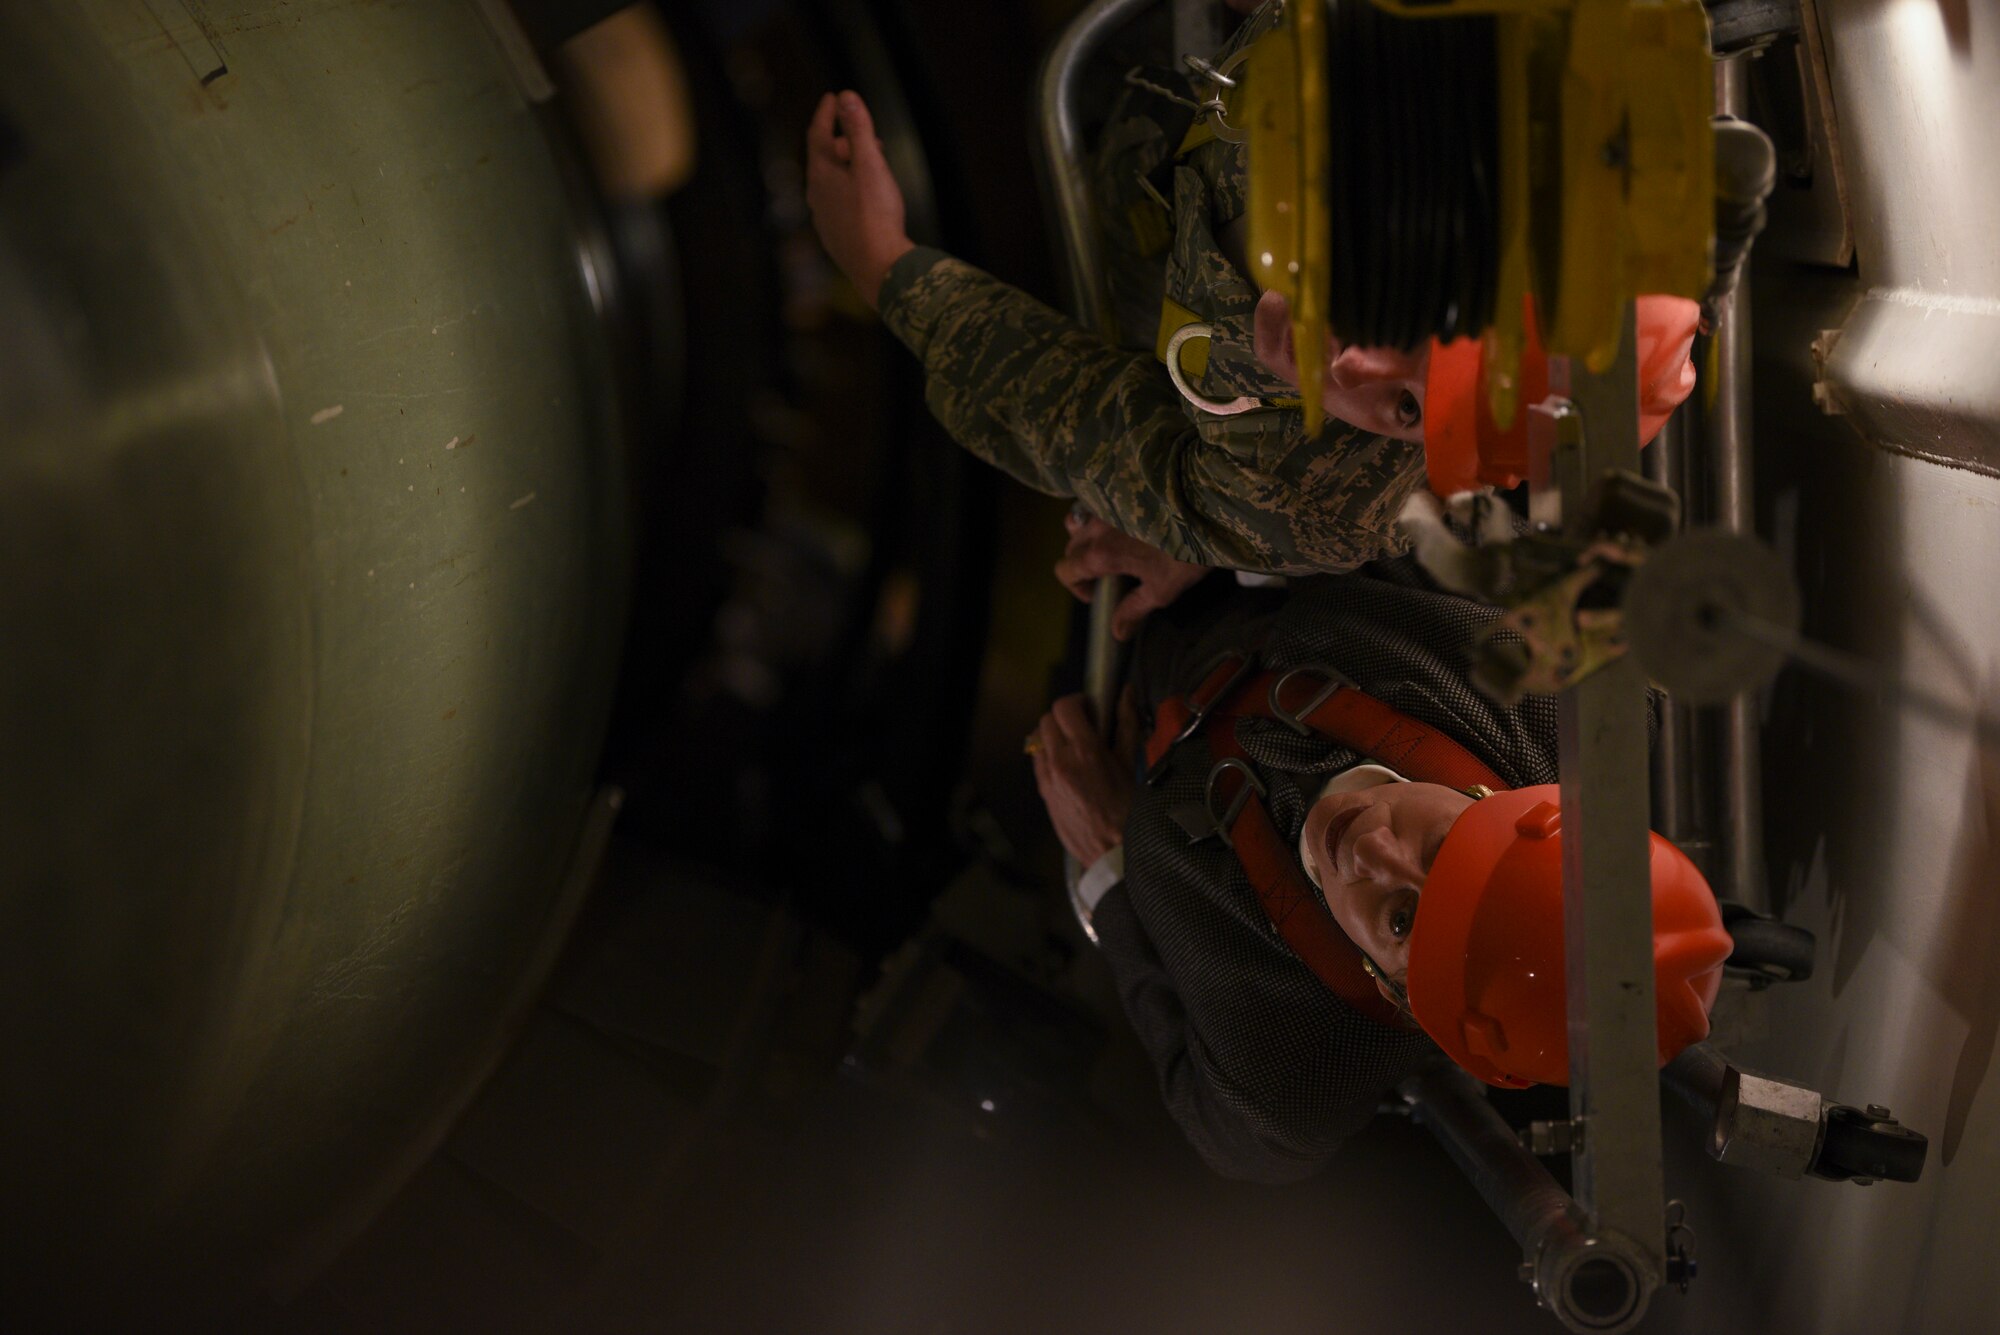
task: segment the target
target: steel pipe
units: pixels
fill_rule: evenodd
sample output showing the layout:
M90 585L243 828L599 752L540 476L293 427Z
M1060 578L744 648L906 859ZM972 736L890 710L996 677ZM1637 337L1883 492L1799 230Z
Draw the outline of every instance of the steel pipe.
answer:
M1442 1061L1405 1081L1399 1090L1415 1121L1427 1128L1523 1249L1521 1277L1531 1284L1538 1300L1573 1332L1616 1332L1628 1330L1643 1316L1656 1273L1643 1249L1623 1235L1587 1233L1581 1208L1487 1102L1482 1085L1461 1069Z
M1096 0L1070 23L1046 56L1036 82L1041 150L1038 161L1060 249L1068 308L1080 323L1109 340L1115 338L1098 225L1091 202L1085 151L1077 110L1082 77L1106 39L1159 0ZM1121 663L1111 624L1125 584L1117 575L1099 579L1093 592L1085 659L1085 695L1098 728L1108 736L1114 728ZM1066 881L1073 892L1084 869L1073 859L1065 859Z
M1751 413L1752 335L1747 271L1731 293L1716 302L1714 331L1715 369L1714 393L1705 419L1706 449L1713 488L1713 521L1731 532L1752 533L1755 528ZM1717 788L1723 817L1722 894L1764 912L1770 908L1764 868L1759 719L1755 696L1745 693L1721 708ZM1747 56L1716 61L1716 107L1718 114L1743 116L1748 110Z
M1538 1261L1537 1280L1547 1300L1573 1329L1622 1330L1637 1322L1665 1274L1666 1257L1647 834L1650 808L1645 679L1635 660L1621 659L1564 690L1558 701L1571 1121L1588 1131L1572 1152L1574 1189L1586 1236L1580 1248ZM1556 438L1556 456L1532 469L1560 490L1563 527L1578 534L1588 530L1588 491L1606 473L1639 470L1635 307L1626 303L1617 358L1601 375L1568 358L1552 363L1551 392L1566 399L1582 430Z
M1692 822L1687 790L1689 770L1693 762L1685 711L1670 696L1660 701L1657 734L1652 757L1652 827L1679 846L1690 833ZM1682 497L1683 510L1687 503L1684 481L1686 418L1678 412L1669 419L1641 460L1648 479Z
M1502 1117L1490 1105L1478 1080L1453 1064L1439 1063L1406 1080L1399 1089L1416 1123L1428 1129L1524 1251L1532 1258L1552 1236L1581 1235L1579 1207L1538 1158L1528 1152Z
M1094 0L1063 32L1045 58L1037 80L1037 107L1042 148L1040 165L1061 248L1068 308L1081 323L1110 339L1113 335L1110 301L1105 283L1099 231L1091 204L1083 140L1077 112L1079 86L1090 61L1109 36L1159 0Z

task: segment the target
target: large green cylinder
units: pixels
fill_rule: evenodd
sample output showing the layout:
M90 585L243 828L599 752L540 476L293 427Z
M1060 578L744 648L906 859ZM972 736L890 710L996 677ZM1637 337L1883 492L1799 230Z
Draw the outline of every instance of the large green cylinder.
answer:
M472 0L396 4L13 0L0 8L0 919L1 1306L10 1326L107 1324L222 1308L309 1272L418 1161L492 1053L560 928L615 669L624 564L620 447L598 272L581 242L568 162L527 95L530 80Z

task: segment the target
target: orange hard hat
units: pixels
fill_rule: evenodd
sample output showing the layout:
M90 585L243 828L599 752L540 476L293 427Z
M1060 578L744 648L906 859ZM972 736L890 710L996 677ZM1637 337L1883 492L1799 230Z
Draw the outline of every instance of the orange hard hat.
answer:
M1411 1009L1421 1027L1457 1064L1494 1086L1569 1083L1559 789L1553 784L1500 792L1476 801L1453 823L1424 883L1411 933L1406 984ZM1722 967L1733 947L1713 894L1699 870L1677 847L1657 834L1650 834L1658 1056L1662 1065L1709 1033L1708 1013L1719 990Z
M1432 343L1426 384L1424 445L1429 485L1442 498L1488 485L1506 488L1521 484L1528 472L1527 406L1540 402L1548 395L1548 355L1541 341L1531 300L1524 310L1524 343L1516 384L1516 408L1509 428L1497 427L1488 408L1484 375L1487 352L1485 341L1474 337ZM1637 331L1641 446L1648 444L1695 385L1695 371L1690 355L1700 310L1694 301L1660 294L1637 297Z

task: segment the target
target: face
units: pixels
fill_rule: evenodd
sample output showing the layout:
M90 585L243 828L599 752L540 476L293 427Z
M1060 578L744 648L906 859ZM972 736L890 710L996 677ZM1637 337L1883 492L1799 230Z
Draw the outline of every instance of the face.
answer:
M1410 932L1415 920L1419 893L1449 829L1473 799L1453 788L1428 783L1392 783L1321 798L1309 812L1302 845L1335 919L1351 940L1385 972L1400 981L1407 971ZM1378 981L1377 985L1391 1001L1398 998Z
M1321 401L1328 415L1364 430L1415 443L1422 444L1425 387L1429 358L1429 343L1416 352L1348 346L1328 336ZM1286 298L1273 290L1264 294L1254 312L1253 347L1259 362L1296 387L1298 376Z

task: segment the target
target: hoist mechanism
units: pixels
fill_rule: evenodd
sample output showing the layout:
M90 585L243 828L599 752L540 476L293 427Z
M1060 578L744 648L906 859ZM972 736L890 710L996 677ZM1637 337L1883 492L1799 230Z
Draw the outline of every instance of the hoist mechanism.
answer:
M1571 1117L1541 1150L1571 1154L1574 1193L1560 1189L1456 1070L1405 1085L1406 1106L1435 1132L1525 1248L1522 1275L1562 1324L1579 1331L1631 1330L1662 1283L1685 1287L1696 1273L1687 1211L1664 1195L1646 854L1649 812L1646 666L1627 650L1622 597L1682 524L1678 496L1640 474L1640 448L1667 418L1652 390L1661 364L1685 362L1687 341L1661 340L1661 302L1678 302L1707 332L1734 287L1771 186L1772 147L1761 131L1717 111L1708 15L1695 0L1376 0L1372 4L1291 0L1267 33L1220 63L1186 50L1199 132L1247 145L1247 258L1255 283L1286 298L1306 428L1318 430L1327 341L1432 352L1424 446L1438 498L1481 487L1527 487L1531 540L1496 552L1458 547L1431 510L1430 553L1464 577L1446 582L1510 608L1511 640L1482 678L1497 694L1557 693L1562 733L1562 812L1578 835L1564 865ZM1106 36L1150 7L1141 0L1100 0L1080 14L1049 55L1040 85L1046 162L1077 315L1100 329L1109 317L1073 105L1082 66ZM1761 1121L1702 1085L1720 1159L1798 1175L1815 1161L1744 1152L1763 1126L1797 1131L1774 1114ZM1116 653L1102 614L1087 657L1099 722L1110 718ZM1730 694L1757 684L1770 656L1748 655L1744 666L1703 689ZM1820 1154L1847 1123L1814 1115L1793 1138ZM1697 562L1679 550L1644 583L1674 590ZM1451 362L1463 410L1441 412L1437 366ZM1753 601L1784 627L1794 614L1784 589ZM1656 640L1673 600L1654 596L1644 629ZM1096 600L1106 614L1117 596L1110 579Z

